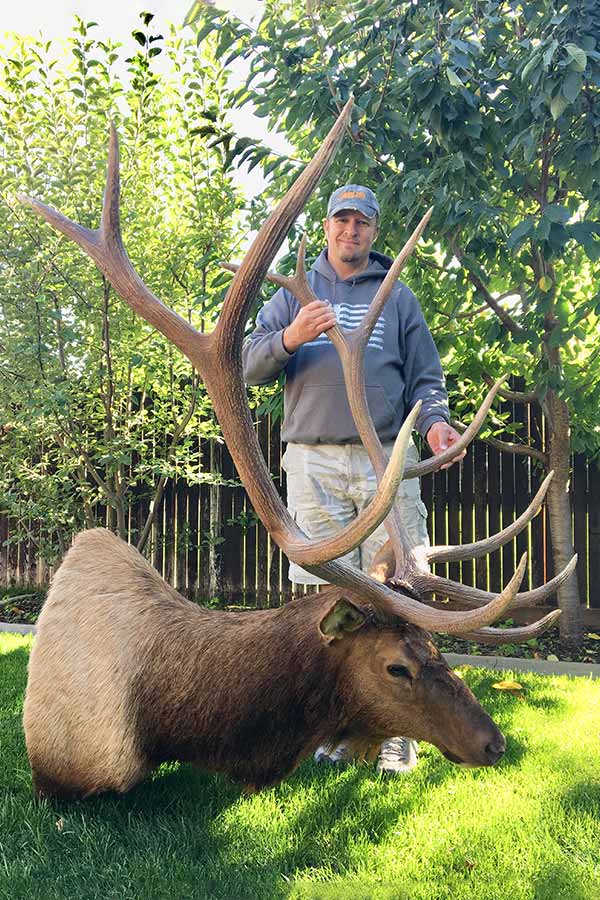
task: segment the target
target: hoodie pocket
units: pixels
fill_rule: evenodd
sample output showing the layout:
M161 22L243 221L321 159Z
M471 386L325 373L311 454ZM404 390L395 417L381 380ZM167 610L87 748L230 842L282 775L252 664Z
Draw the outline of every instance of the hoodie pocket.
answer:
M351 412L344 384L322 385L308 385L304 386L296 404L287 410L284 431L284 440L308 443L340 443L357 440L357 431ZM396 416L396 411L381 385L367 385L366 389L368 405L376 430L380 430L392 424Z

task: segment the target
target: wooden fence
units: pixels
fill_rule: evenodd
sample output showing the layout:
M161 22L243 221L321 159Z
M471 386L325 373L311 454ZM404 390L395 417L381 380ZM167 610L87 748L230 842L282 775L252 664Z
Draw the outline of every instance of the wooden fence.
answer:
M205 601L213 598L248 606L277 605L293 596L285 558L255 517L245 492L237 482L234 466L226 448L215 441L200 441L204 471L222 474L221 484L169 482L157 514L147 552L153 564L167 580L185 594ZM508 524L523 511L541 483L541 473L528 457L502 453L482 442L474 442L462 464L423 479L421 489L429 514L429 531L433 544L470 542L492 534ZM436 573L495 592L508 580L522 551L529 552L529 566L523 588L540 585L554 575L546 514L543 510L523 533L489 558L435 566ZM600 472L596 464L575 456L572 481L574 545L579 556L578 577L582 600L587 606L600 608ZM0 586L46 584L53 571L38 557L34 526L28 542L11 543L11 523L0 515ZM271 473L285 497L285 476L280 465L282 451L279 426L266 418L257 423L258 438ZM148 511L147 499L132 504L129 520L130 536L134 542Z

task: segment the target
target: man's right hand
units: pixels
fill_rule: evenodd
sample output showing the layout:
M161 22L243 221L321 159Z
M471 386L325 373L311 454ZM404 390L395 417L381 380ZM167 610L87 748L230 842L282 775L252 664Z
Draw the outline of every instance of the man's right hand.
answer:
M299 313L290 325L283 330L283 344L288 353L294 353L302 344L311 341L336 324L337 320L332 306L327 301L315 300L300 309Z

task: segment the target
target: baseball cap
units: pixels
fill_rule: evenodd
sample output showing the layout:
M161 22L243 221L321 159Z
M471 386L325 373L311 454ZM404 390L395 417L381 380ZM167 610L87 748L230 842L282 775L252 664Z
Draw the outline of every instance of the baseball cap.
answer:
M352 209L357 210L370 219L378 215L380 211L378 202L373 192L365 186L353 184L347 184L335 190L331 195L329 199L327 213L327 219L344 209Z

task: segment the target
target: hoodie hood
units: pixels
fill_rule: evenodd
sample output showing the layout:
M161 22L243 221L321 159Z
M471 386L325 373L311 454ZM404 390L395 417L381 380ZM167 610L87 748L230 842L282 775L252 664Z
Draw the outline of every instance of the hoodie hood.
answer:
M376 251L371 251L369 255L369 265L362 271L346 279L341 280L329 262L326 249L324 249L316 260L313 266L313 271L317 272L324 278L333 283L337 281L343 281L348 283L357 284L374 279L381 280L385 275L394 261L389 257Z

